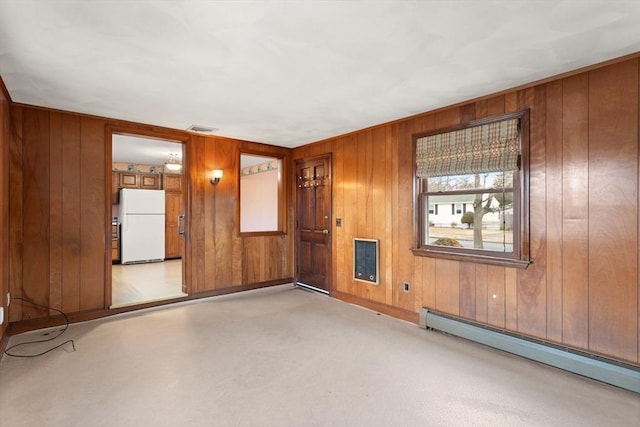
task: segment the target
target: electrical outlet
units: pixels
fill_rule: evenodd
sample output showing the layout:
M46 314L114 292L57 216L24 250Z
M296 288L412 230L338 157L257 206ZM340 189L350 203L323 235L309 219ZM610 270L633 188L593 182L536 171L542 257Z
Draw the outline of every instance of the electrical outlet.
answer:
M409 292L410 287L409 282L404 282L404 292Z

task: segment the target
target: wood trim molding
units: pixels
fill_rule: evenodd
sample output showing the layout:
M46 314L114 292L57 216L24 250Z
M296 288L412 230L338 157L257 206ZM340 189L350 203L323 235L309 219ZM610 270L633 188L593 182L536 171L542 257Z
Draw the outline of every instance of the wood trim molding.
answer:
M288 234L288 217L289 213L288 206L288 177L292 174L289 169L290 163L288 159L290 152L280 152L270 154L258 149L246 148L238 146L237 151L237 177L230 177L233 179L237 179L240 184L242 181L242 165L241 161L243 153L250 156L260 156L266 158L276 159L280 161L280 178L277 184L277 195L278 199L277 204L277 230L269 231L241 231L241 184L237 185L236 196L238 202L236 206L236 220L238 225L237 232L238 237L276 236L279 235L283 236Z
M377 302L368 300L339 291L331 291L331 296L348 303L355 304L386 315L413 323L417 325L419 321L419 313L417 313L400 308Z

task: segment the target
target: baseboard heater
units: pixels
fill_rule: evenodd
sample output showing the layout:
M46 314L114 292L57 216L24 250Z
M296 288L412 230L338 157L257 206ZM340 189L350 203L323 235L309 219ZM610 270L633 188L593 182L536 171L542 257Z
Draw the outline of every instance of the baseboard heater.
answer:
M640 368L627 364L608 360L565 348L524 338L488 327L469 322L431 311L423 308L420 313L419 325L423 328L436 330L460 337L555 367L638 393L640 393Z

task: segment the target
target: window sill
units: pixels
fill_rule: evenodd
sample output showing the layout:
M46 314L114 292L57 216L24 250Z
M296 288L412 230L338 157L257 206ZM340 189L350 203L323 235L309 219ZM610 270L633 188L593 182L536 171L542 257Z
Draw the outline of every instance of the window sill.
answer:
M424 248L413 248L411 250L414 255L418 256L452 260L457 261L480 263L485 264L522 269L525 269L533 262L529 260L524 260L502 257L491 256L473 253L465 253L443 250L432 250Z

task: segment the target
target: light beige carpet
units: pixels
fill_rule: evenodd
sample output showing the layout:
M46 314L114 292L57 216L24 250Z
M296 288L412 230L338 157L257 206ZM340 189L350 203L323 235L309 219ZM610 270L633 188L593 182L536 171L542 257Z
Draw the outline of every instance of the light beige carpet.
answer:
M640 398L636 394L453 337L420 329L415 325L287 285L274 287L72 325L66 338L74 338L77 350L73 353L69 345L36 359L3 358L0 364L0 426L442 426L639 426ZM43 331L11 337L11 344L42 335Z

